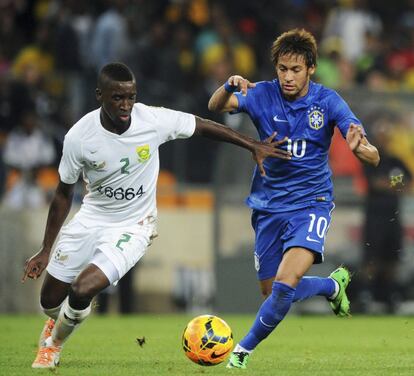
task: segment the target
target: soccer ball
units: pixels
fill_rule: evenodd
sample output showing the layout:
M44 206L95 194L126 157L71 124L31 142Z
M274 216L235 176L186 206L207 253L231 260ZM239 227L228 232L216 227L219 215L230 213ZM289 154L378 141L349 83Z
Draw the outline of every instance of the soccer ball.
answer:
M182 346L187 357L192 361L203 366L209 366L216 365L224 361L231 352L233 345L233 335L231 329L227 323L219 317L212 315L201 315L191 320L187 325L183 333L182 340Z

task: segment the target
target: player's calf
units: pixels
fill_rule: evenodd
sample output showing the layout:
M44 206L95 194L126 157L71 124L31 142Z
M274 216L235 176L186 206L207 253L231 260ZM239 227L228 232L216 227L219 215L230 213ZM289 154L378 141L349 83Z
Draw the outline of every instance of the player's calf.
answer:
M69 303L70 299L67 299L63 304L61 311L56 321L55 326L52 332L53 345L57 345L62 346L63 344L78 326L83 321L88 317L91 311L91 305L87 306L84 310L78 310L71 307Z

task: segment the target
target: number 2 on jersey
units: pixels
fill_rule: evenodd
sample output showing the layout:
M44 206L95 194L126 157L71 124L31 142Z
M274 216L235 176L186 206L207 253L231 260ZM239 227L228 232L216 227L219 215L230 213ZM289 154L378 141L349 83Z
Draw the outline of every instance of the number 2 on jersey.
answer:
M123 158L119 161L122 163L124 163L124 164L121 169L121 174L129 174L130 172L128 170L130 163L129 158L125 157L127 158Z

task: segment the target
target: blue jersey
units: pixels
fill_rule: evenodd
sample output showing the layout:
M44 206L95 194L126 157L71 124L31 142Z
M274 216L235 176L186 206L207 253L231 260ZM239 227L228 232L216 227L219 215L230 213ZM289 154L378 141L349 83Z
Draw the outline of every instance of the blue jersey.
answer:
M255 87L249 89L246 96L236 93L239 103L238 112L244 112L249 115L258 131L260 139L264 140L276 131L276 139L280 140L287 136L289 141L280 148L290 151L292 155L292 160L284 160L276 158L267 158L263 164L267 175L263 178L256 167L254 173L250 195L245 202L253 209L271 212L288 211L304 207L315 201L322 201L329 202L333 200L333 186L331 178L332 174L328 162L328 153L335 125L339 128L344 138L351 123L361 124L344 100L333 90L311 81L307 95L294 101L288 101L283 97L278 80L268 81L258 82Z

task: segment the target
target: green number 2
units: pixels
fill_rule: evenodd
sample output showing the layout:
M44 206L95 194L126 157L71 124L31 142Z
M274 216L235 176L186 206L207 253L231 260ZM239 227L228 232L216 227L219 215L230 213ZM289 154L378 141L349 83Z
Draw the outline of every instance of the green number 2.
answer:
M121 173L124 174L129 174L130 172L128 171L129 165L130 163L129 158L123 158L119 161L123 163L124 163L124 164L121 169Z
M124 250L121 246L122 243L126 243L127 242L131 239L131 235L127 234L122 234L121 238L118 241L116 245L116 247L120 249L121 251L125 251Z

